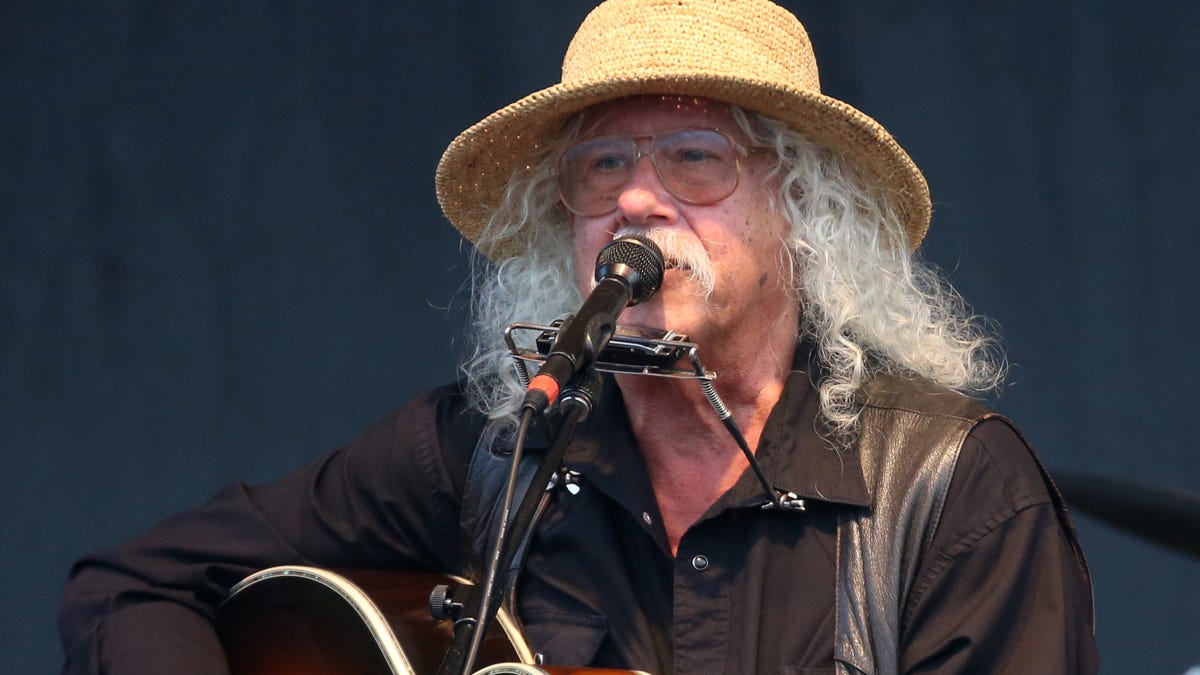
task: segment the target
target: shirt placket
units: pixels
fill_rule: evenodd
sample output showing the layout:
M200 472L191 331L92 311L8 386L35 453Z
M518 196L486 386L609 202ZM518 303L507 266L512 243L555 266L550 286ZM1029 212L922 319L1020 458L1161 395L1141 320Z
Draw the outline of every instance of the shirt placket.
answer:
M720 534L719 522L710 520L696 526L683 537L678 548L674 568L674 612L672 634L675 673L689 674L723 672L727 656L724 646L728 644L730 632L730 598L732 579L731 542Z

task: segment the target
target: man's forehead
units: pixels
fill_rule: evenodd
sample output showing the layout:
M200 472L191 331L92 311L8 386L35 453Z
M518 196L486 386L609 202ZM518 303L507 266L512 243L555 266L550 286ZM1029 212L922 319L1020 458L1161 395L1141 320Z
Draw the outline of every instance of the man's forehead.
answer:
M659 95L641 95L621 98L599 104L586 109L581 114L581 135L586 136L602 133L613 133L612 127L647 123L654 120L678 120L685 123L679 126L703 126L736 132L737 128L727 103L701 97L663 94Z

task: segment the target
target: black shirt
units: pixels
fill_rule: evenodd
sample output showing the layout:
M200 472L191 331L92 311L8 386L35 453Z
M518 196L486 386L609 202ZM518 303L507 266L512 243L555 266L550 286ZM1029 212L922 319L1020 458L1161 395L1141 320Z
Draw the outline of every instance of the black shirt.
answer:
M756 455L772 483L796 491L809 505L804 512L765 511L757 482L749 472L682 537L676 557L671 556L650 482L616 394L582 426L564 461L581 475L578 492L558 490L537 531L518 588L518 610L532 647L552 663L634 668L654 673L833 673L836 524L839 510L869 508L870 500L854 455L836 453L814 432L819 399L806 374L795 372L765 427ZM268 486L229 486L204 507L167 519L130 544L82 560L73 571L60 617L68 664L63 672L219 672L222 662L209 622L230 585L257 569L282 563L336 567L401 567L463 573L468 563L459 529L462 486L483 420L468 411L456 386L426 393L349 445ZM1090 587L1031 453L1007 423L987 420L972 430L962 449L940 523L903 610L900 673L1071 673L1096 671Z

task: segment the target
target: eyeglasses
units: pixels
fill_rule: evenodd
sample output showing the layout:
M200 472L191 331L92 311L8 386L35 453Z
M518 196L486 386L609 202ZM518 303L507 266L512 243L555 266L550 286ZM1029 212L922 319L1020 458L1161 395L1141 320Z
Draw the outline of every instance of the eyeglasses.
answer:
M587 217L607 215L617 209L619 196L632 180L636 166L642 157L649 157L661 182L674 197L691 204L712 204L729 197L738 186L742 158L762 148L743 147L722 131L707 129L679 129L648 135L630 135L597 137L575 144L562 153L557 164L557 183L563 203L573 213Z

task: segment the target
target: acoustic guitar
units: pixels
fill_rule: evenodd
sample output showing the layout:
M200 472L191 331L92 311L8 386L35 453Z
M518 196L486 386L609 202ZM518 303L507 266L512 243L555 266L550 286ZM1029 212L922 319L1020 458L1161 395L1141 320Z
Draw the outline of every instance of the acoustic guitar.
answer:
M384 571L335 572L305 566L281 566L259 571L236 584L217 612L217 629L234 675L434 675L454 636L451 620L435 621L430 614L429 592L440 583L450 587L450 595L470 582L458 578L428 573ZM474 675L648 675L634 671L534 665L534 657L511 616L502 608L482 645L478 661L486 666Z

